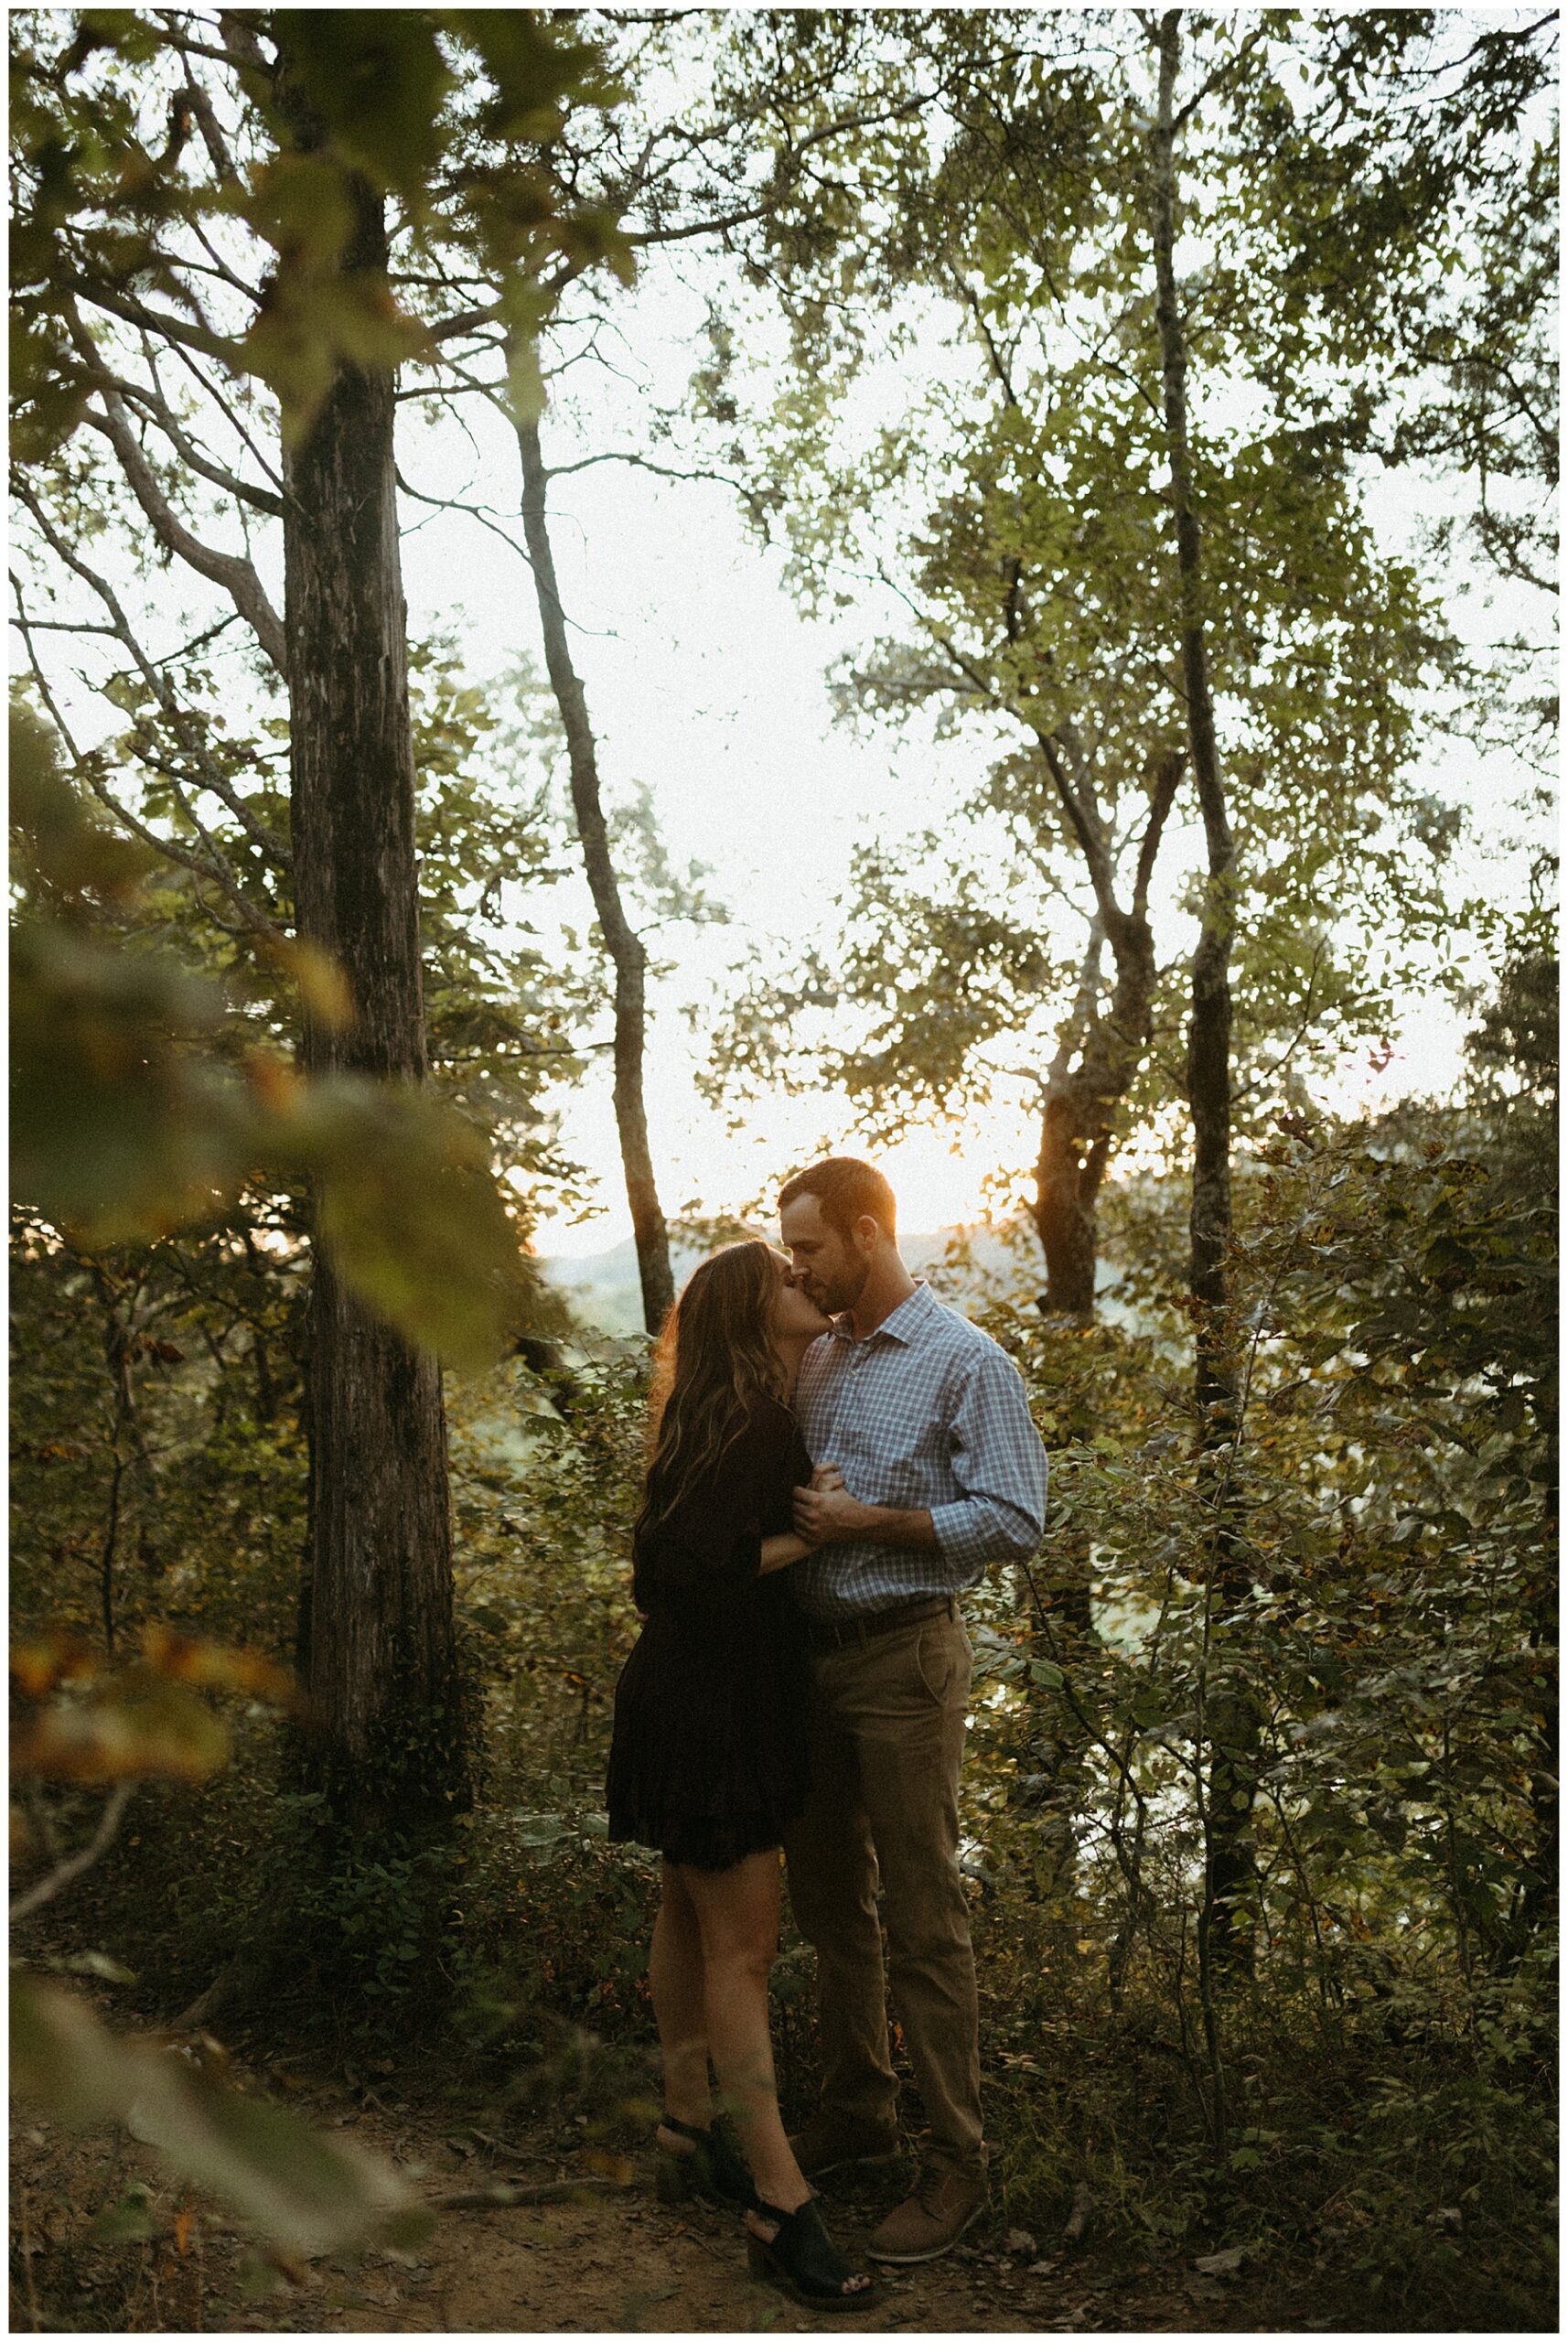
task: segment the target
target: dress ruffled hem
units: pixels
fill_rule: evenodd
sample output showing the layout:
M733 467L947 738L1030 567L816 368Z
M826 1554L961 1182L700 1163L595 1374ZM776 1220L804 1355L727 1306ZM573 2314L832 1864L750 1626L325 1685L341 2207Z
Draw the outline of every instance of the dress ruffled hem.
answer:
M739 1820L735 1818L628 1816L612 1812L607 1833L613 1842L639 1843L656 1851L669 1863L712 1872L725 1871L754 1853L778 1849L781 1843L783 1829L797 1814L772 1813Z

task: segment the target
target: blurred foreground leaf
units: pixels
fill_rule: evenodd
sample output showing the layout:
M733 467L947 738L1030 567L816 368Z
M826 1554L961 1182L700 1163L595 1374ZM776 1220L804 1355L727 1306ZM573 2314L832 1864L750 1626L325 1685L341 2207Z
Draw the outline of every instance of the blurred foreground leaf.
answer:
M15 1770L91 1785L150 1777L199 1782L226 1764L230 1743L226 1728L195 1693L145 1669L134 1669L114 1681L93 1686L83 1697L59 1699L14 1735L11 1758Z
M65 926L39 923L18 927L13 936L11 975L13 1190L96 1249L155 1238L185 1221L214 1217L234 1194L254 1147L256 1107L242 1084L181 1050L178 1038L215 1028L220 1004L170 963L103 945Z
M147 1667L177 1681L239 1692L252 1697L288 1703L297 1695L292 1671L261 1653L178 1633L160 1621L149 1621L142 1630L144 1655Z
M532 1319L529 1274L477 1132L427 1095L344 1076L316 1083L295 1119L295 1142L317 1173L317 1227L334 1264L357 1291L411 1340L459 1365L480 1367L493 1360L518 1327Z
M298 1700L292 1671L263 1654L188 1636L153 1620L143 1628L143 1659L108 1672L72 1638L55 1632L14 1649L9 1661L19 1701L48 1702L15 1716L11 1752L13 1772L86 1785L156 1778L198 1781L207 1778L228 1760L229 1738L225 1726L192 1687L222 1690L288 1705Z
M116 2204L106 2207L96 2215L87 2229L84 2240L94 2245L148 2240L156 2233L157 2226L151 2213L145 2191L131 2188Z
M315 2255L375 2236L405 2245L427 2232L432 2216L390 2166L342 2143L323 2138L289 2112L225 2090L190 2066L177 2051L113 2034L78 2000L60 1989L24 1976L13 1983L11 2013L12 2088L62 2121L81 2125L123 2122L156 2151L172 2174L225 2197L247 2222L284 2251Z
M166 955L119 940L107 922L133 888L142 863L92 822L56 768L53 736L27 709L12 709L13 883L21 900L12 939L12 1190L89 1250L154 1240L181 1226L219 1221L247 1181L315 1182L320 1234L340 1275L409 1340L462 1366L488 1365L537 1316L537 1294L478 1133L459 1114L416 1088L343 1075L306 1082L285 1061L254 1050L238 1066L219 1055L227 1005L216 988L191 977ZM310 943L274 937L259 944L259 955L292 976L316 1015L346 1023L353 1008L337 965Z
M10 1668L21 1690L31 1697L38 1697L62 1681L86 1680L100 1672L102 1658L77 1634L58 1628L51 1628L11 1648Z

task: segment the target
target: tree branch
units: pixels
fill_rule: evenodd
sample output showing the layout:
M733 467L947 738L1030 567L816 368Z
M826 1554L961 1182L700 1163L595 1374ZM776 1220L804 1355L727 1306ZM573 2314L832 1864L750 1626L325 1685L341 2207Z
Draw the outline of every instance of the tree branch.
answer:
M1146 915L1148 893L1163 831L1171 811L1187 758L1179 752L1171 752L1163 757L1157 769L1150 802L1150 810L1137 860L1133 901L1133 918L1142 920Z
M203 324L188 323L84 276L66 279L69 289L93 306L145 329L166 341L216 359L231 371L240 371L239 345L231 338L217 333Z
M273 518L282 518L285 509L282 496L244 480L203 453L182 429L170 406L157 394L145 386L101 371L96 379L101 390L113 392L144 414L169 440L188 468L245 504ZM106 425L91 413L83 419L108 436Z
M249 625L279 676L287 679L286 639L282 620L273 607L252 564L243 557L225 553L200 542L185 527L162 493L147 458L128 422L124 402L101 361L96 344L70 305L66 312L76 345L99 374L99 392L105 411L102 419L90 414L86 419L110 438L129 485L162 543L200 575L222 588Z
M12 1926L33 1913L83 1875L102 1858L115 1836L136 1784L123 1781L112 1791L102 1812L96 1831L88 1844L60 1863L10 1905L8 1918Z
M13 480L13 493L28 511L56 556L95 592L114 622L116 631L152 691L174 733L198 767L197 782L226 805L276 868L287 869L289 856L237 797L192 727L188 711L181 707L166 680L142 648L112 586L63 541L26 481ZM138 824L93 776L91 761L80 758L81 768L101 800L158 850L199 870L223 887L249 929L275 935L275 925L252 903L219 844L199 819L179 782L166 772L179 807L206 847L209 860L202 865L176 852L169 843Z

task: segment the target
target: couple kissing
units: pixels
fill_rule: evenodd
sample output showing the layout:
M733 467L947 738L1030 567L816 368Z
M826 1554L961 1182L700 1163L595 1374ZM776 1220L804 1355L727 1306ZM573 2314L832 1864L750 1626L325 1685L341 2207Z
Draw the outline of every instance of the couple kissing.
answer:
M886 1995L890 1984L928 2122L919 2182L873 2233L868 2255L885 2264L920 2262L948 2251L979 2214L986 2196L975 1975L959 1853L958 1791L972 1656L956 1599L994 1561L1027 1559L1043 1532L1047 1467L1018 1373L1002 1348L910 1275L898 1252L893 1190L871 1165L834 1156L791 1177L779 1198L783 1252L757 1240L725 1246L693 1271L660 1338L656 1361L650 1466L633 1539L634 1594L644 1628L618 1681L607 1796L611 1837L656 1848L664 1859L649 1975L662 2057L665 2113L656 2134L661 2195L697 2191L745 2212L753 2268L805 2302L868 2307L876 2288L835 2246L822 2220L811 2182L847 2165L892 2164L899 2144ZM785 2136L778 2104L767 1999L779 1923L781 1847L797 1924L818 1955L821 2107L797 2135Z

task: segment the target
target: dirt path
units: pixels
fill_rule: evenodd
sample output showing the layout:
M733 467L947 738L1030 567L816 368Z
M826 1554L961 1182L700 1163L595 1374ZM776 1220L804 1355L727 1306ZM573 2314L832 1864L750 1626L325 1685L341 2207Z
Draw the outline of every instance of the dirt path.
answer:
M563 2151L559 2135L542 2129L495 2142L422 2109L371 2101L340 2085L297 2085L286 2094L318 2124L387 2154L432 2199L501 2186L590 2186L601 2193L507 2207L446 2206L419 2251L338 2254L285 2268L267 2263L217 2210L191 2206L161 2178L153 2156L123 2135L78 2136L41 2122L24 2124L14 2138L13 2331L427 2332L788 2332L1255 2331L1265 2320L1244 2283L1223 2283L1183 2265L1112 2273L1088 2256L1053 2255L1019 2233L980 2229L949 2259L886 2280L884 2298L869 2314L812 2314L748 2275L739 2220L709 2207L670 2210L656 2200L646 2159L612 2187L590 2173L591 2150ZM865 2186L824 2197L831 2225L848 2250L863 2244L886 2198Z

